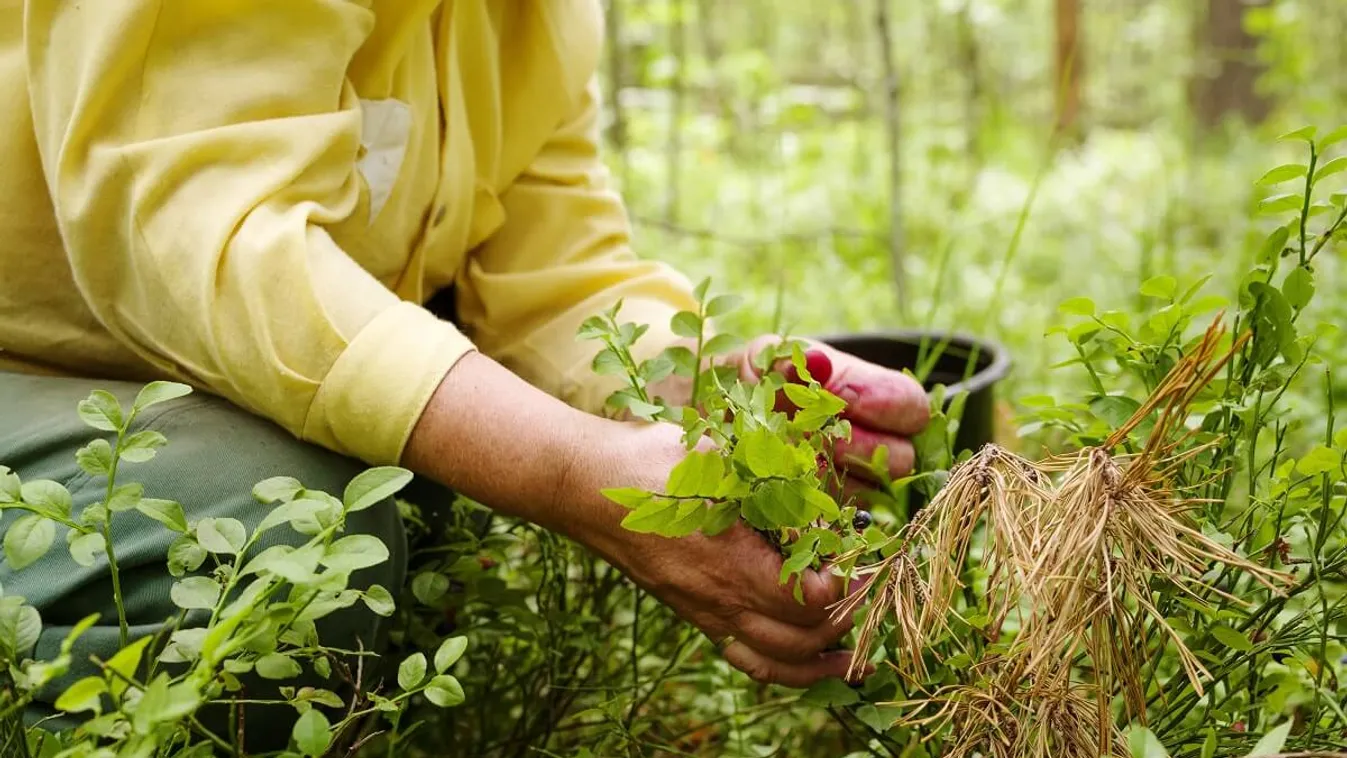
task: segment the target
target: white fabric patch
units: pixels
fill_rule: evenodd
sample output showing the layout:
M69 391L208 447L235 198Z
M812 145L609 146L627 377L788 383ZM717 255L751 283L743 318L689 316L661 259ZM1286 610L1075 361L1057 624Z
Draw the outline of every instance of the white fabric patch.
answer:
M365 154L356 167L364 177L368 186L370 195L369 218L370 224L376 219L391 195L399 175L408 144L411 130L411 113L408 104L395 99L369 100L361 98L362 114L362 144L365 149Z

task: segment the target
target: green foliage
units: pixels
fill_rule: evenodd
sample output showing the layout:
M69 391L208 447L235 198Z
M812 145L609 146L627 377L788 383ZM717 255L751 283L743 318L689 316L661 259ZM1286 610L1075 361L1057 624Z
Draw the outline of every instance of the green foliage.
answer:
M186 385L158 381L145 386L128 410L108 392L96 391L78 405L79 416L94 430L113 433L113 439L97 438L77 452L77 461L88 475L107 479L104 499L85 508L76 521L70 492L56 481L21 481L16 472L0 466L0 510L23 514L7 529L4 556L13 571L31 568L53 547L57 526L64 528L71 557L81 565L109 570L122 638L121 650L99 665L99 673L71 682L54 701L56 710L85 717L75 728L53 733L40 723L25 730L27 747L45 758L76 758L243 755L244 724L228 735L211 731L196 715L207 703L260 702L243 688L238 676L250 672L283 683L311 670L325 680L346 667L350 652L323 647L315 623L362 600L371 611L387 616L396 612L390 592L376 585L364 591L348 587L351 572L389 560L388 546L370 535L342 535L349 515L394 495L410 481L410 472L396 468L372 468L353 479L341 500L288 478L266 480L252 489L257 500L275 507L254 532L232 517L189 520L180 503L146 497L140 483L117 483L124 466L150 460L168 442L160 432L130 430L144 409L188 394ZM444 639L435 656L435 676L425 680L425 656L418 653L419 669L399 677L400 692L388 698L356 679L353 693L344 699L328 689L282 687L274 706L298 712L287 756L322 756L333 746L348 744L375 717L397 732L402 712L419 696L442 709L464 703L463 689L449 671L466 650L465 637ZM120 518L148 518L177 535L165 559L176 580L168 594L181 613L155 634L130 639L112 524ZM91 615L71 630L55 660L32 659L42 622L38 611L20 597L0 594L0 660L6 686L0 693L0 721L17 719L39 691L71 669L73 644L99 619ZM255 552L259 537L267 530L286 527L308 538L300 547L278 546ZM335 723L316 705L334 709ZM188 613L205 614L189 625ZM212 570L197 574L209 559Z

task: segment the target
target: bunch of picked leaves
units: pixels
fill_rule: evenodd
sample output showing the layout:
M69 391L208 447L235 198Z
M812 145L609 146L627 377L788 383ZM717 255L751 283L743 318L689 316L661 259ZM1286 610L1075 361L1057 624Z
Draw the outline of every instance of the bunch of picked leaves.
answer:
M808 370L800 341L782 340L753 357L761 378L751 383L743 380L737 367L715 361L744 343L728 333L711 336L708 321L732 311L737 299L729 294L708 299L709 280L696 287L699 310L680 312L672 318L671 329L689 344L670 347L656 357L637 363L631 349L649 327L616 320L622 304L584 323L579 337L604 343L592 365L598 374L626 374L627 385L610 397L610 406L639 418L681 424L689 453L672 471L663 492L626 488L606 490L604 495L631 510L622 525L633 531L679 538L699 531L713 536L743 520L788 554L781 575L782 583L831 556L863 549L866 539L853 523L856 507L838 503L841 484L832 464L835 443L850 436L850 424L840 416L846 402L824 389ZM652 393L652 387L672 376L683 381L673 385L687 390L683 404Z

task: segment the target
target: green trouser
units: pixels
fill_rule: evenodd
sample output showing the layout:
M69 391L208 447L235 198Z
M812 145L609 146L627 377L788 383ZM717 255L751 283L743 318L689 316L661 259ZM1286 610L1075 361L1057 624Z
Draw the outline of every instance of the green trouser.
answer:
M124 465L117 481L143 483L146 496L181 502L189 522L206 516L236 518L252 530L271 509L252 498L252 485L264 479L281 475L297 478L304 486L340 496L346 484L366 467L360 463L298 440L277 426L201 392L149 408L133 426L161 432L169 442L151 462ZM105 496L106 479L93 479L76 464L76 451L101 433L85 425L76 414L77 403L95 389L109 390L128 408L142 385L109 381L39 377L0 372L0 463L13 469L23 480L50 479L65 485L73 496L74 514ZM99 613L99 621L76 643L72 672L45 689L26 715L29 723L58 713L51 704L68 683L95 672L90 655L106 660L119 649L119 629L106 557L87 569L72 561L60 525L55 543L42 559L18 571L0 563L0 586L5 594L22 596L42 614L43 628L33 656L36 661L54 658L71 627L91 613ZM155 632L178 611L170 599L171 576L166 568L166 552L175 534L154 521L129 511L112 520L112 539L119 565L132 640ZM392 499L349 516L346 533L375 535L389 547L391 560L353 573L350 586L363 589L376 582L397 594L406 574L407 538L396 505ZM379 651L386 642L389 622L359 603L318 621L319 638L326 647ZM251 751L283 750L296 711L288 706L259 706L245 712L246 740ZM323 686L341 692L338 680L275 682L253 677L243 679L250 699L275 697L278 684ZM450 492L419 480L402 495L433 509L448 507ZM307 537L280 527L264 533L256 552L276 544L300 545ZM76 722L60 716L46 726L60 729ZM18 515L8 514L0 522L0 534L10 527ZM218 722L219 713L211 713L208 720Z

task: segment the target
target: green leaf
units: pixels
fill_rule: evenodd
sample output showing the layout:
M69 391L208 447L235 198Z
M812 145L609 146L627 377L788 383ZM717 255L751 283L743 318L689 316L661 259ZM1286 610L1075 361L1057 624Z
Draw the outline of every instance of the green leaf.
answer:
M1203 314L1228 307L1230 303L1228 298L1214 294L1201 297L1185 308L1186 313L1194 316Z
M670 522L658 532L663 536L673 538L687 536L698 530L708 515L708 510L704 502L697 500L688 500L680 502Z
M1094 315L1096 311L1096 304L1090 297L1073 297L1059 304L1058 308L1059 312L1065 315L1073 315L1090 317Z
M1317 170L1314 179L1316 183L1328 177L1347 171L1347 156L1341 156L1327 162Z
M754 526L761 529L772 529L786 527L804 527L811 521L811 511L807 506L802 494L803 486L795 482L787 483L780 480L769 480L757 486L745 501L743 515Z
M264 532L283 523L290 523L298 532L315 534L320 530L318 514L336 509L324 501L307 497L301 497L274 507L258 525L257 532Z
M359 534L345 537L332 543L321 560L323 565L334 571L350 572L382 563L388 560L390 555L388 548L380 539L371 535Z
M638 533L659 533L673 523L677 516L679 501L660 498L655 498L648 503L628 513L621 522L622 528Z
M292 679L299 676L303 672L300 664L288 656L280 653L272 653L263 656L256 661L255 668L258 675L266 679L275 680L281 680Z
M1147 280L1141 286L1139 291L1141 295L1163 299L1172 299L1177 290L1177 281L1173 276L1165 275L1160 275Z
M1257 262L1261 264L1268 264L1282 255L1289 240L1290 231L1288 226L1283 225L1274 230L1265 240L1258 255Z
M170 598L177 607L187 610L196 609L213 609L221 594L221 587L216 581L208 577L199 576L185 578L174 583L170 590Z
M1092 321L1084 321L1069 328L1066 333L1068 338L1075 344L1080 345L1084 345L1100 331L1100 327Z
M196 536L200 546L212 553L219 554L237 554L246 543L247 537L246 529L242 523L235 519L229 518L206 518L199 521L196 527Z
M679 345L668 348L661 354L671 361L674 367L674 371L677 375L689 378L693 377L696 367L696 357L692 350L684 346Z
M194 711L200 703L200 694L190 682L186 682L170 686L167 673L158 676L145 690L137 704L132 718L133 726L138 734L150 734L158 723L171 723L183 718Z
M734 452L735 457L745 464L756 477L788 476L792 473L788 457L790 453L785 442L765 428L757 428L745 434L739 439Z
M670 474L667 484L667 495L674 497L714 496L724 476L724 462L718 452L691 452L674 467Z
M1307 166L1300 164L1286 164L1272 169L1265 173L1255 184L1264 186L1277 184L1303 177L1307 174L1308 170Z
M647 491L636 488L613 488L600 491L608 499L630 509L636 509L647 503L652 499L653 495Z
M735 310L741 306L743 298L737 295L731 294L724 294L711 299L707 304L705 308L707 318L718 318Z
M707 277L701 280L694 290L694 298L700 302L705 301L711 282L711 277Z
M76 454L76 460L81 469L93 477L107 476L111 470L112 462L112 449L110 443L105 439L100 438L92 441L87 445L79 449Z
M22 488L20 478L7 467L0 464L0 503L11 503L20 500L22 496Z
M840 515L839 507L833 498L827 493L817 489L809 488L802 488L802 492L806 504L814 513L816 517L821 517L829 522L836 521Z
M3 539L3 546L6 559L11 569L17 571L29 566L44 555L50 547L55 535L54 522L40 516L30 514L22 517L10 526Z
M1276 139L1279 141L1300 141L1313 142L1317 133L1317 127L1311 125L1283 134Z
M418 574L413 580L412 585L413 595L421 602L426 605L433 605L448 592L450 581L446 576L435 572L427 571Z
M434 666L437 673L442 674L461 658L467 647L467 638L463 636L455 636L444 640L439 647L434 657Z
M448 675L441 675L433 678L424 691L425 695L430 702L439 707L446 708L458 705L465 701L465 696L461 685L457 679Z
M1245 634L1225 625L1218 625L1210 629L1211 635L1219 642L1229 648L1241 652L1249 652L1253 650L1253 644Z
M719 334L706 341L703 347L703 356L715 356L729 353L739 349L745 344L743 339L737 335L725 333L727 334Z
M315 757L322 756L328 749L331 736L331 726L326 716L318 710L310 708L297 719L292 728L292 737L298 749L308 756Z
M1342 454L1333 449L1319 444L1297 462L1296 469L1299 473L1309 476L1314 476L1330 472L1338 468L1342 462Z
M1134 758L1169 758L1169 754L1157 737L1147 728L1139 726L1133 726L1128 736L1128 744L1130 755Z
M800 695L800 701L821 707L845 707L861 701L861 695L845 683L845 681L837 677L830 677L820 680L812 685Z
M702 319L698 314L688 311L680 311L672 317L670 327L674 334L684 338L695 339L700 335L702 327Z
M133 413L138 413L154 405L188 395L192 392L192 387L180 383L164 381L153 381L143 387L138 394L133 405Z
M117 486L106 504L110 512L125 512L133 509L141 502L144 492L143 485L136 483L129 483Z
M1214 758L1217 745L1216 733L1214 727L1208 727L1206 733L1201 750L1200 758Z
M1340 142L1347 141L1347 126L1342 126L1333 130L1318 140L1318 149L1321 154L1331 147Z
M101 676L91 676L82 679L69 686L57 699L54 704L57 709L69 713L75 713L88 710L97 713L101 712L100 696L107 691L107 684Z
M78 415L85 424L95 429L103 431L118 431L122 426L124 422L122 410L116 397L104 390L96 390L78 404Z
M41 479L24 482L21 486L21 500L27 504L35 507L45 512L65 518L69 517L73 504L72 498L69 491L62 485L54 481Z
M165 445L167 441L163 434L153 430L143 430L124 439L121 445L119 455L120 460L135 463L147 462L156 456L157 449Z
M317 578L316 573L319 561L322 556L323 545L313 544L296 549L288 545L275 545L266 549L249 561L242 569L241 575L268 572L295 584L306 584L314 582Z
M133 642L116 653L105 664L109 670L117 674L110 679L110 690L114 697L120 696L127 686L125 680L136 679L136 673L140 666L144 650L153 639L153 636L145 636Z
M1288 721L1264 735L1250 752L1244 758L1256 758L1260 756L1272 756L1280 754L1289 735L1293 722Z
M663 410L662 406L646 402L636 398L625 398L625 407L631 412L633 416L649 421L653 421Z
M266 504L278 501L290 501L303 490L302 484L296 479L286 476L279 476L264 480L256 484L252 490L253 497L260 502Z
M1097 396L1090 400L1090 410L1094 415L1107 423L1113 430L1121 427L1141 408L1140 403L1128 397L1111 395L1109 396Z
M418 652L407 657L399 666L397 680L400 687L405 691L414 689L424 681L427 671L427 662L424 654Z
M381 617L390 617L396 609L394 599L389 591L381 585L373 584L363 594L361 599L370 610Z
M1259 202L1257 213L1267 215L1301 210L1304 202L1303 196L1295 193L1288 193L1274 196L1264 199Z
M97 532L93 532L78 536L69 543L69 551L72 558L77 564L86 567L91 567L95 564L97 555L106 551L106 546L103 535Z
M655 383L663 380L674 373L675 365L672 360L663 355L641 362L638 371L639 375L644 378L647 383Z
M343 495L343 504L348 512L356 512L364 510L392 497L410 483L413 478L412 472L404 468L389 466L382 466L369 469L361 473L348 484Z
M603 376L614 375L623 375L626 371L626 366L619 354L610 348L604 348L595 355L591 363L591 369L595 374Z
M189 529L182 506L174 501L161 499L147 498L136 504L135 509L144 515L155 520L176 532L184 533Z
M168 552L168 567L171 575L178 577L199 568L207 556L206 550L193 538L187 535L183 535L175 540L170 546Z
M1291 307L1297 310L1304 308L1311 300L1315 291L1313 274L1304 267L1297 267L1287 275L1282 287L1282 291Z

